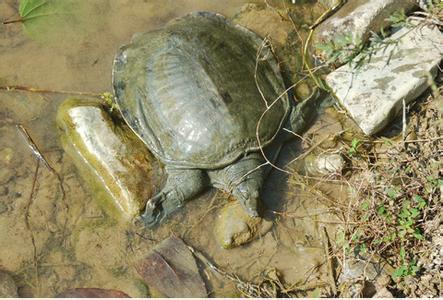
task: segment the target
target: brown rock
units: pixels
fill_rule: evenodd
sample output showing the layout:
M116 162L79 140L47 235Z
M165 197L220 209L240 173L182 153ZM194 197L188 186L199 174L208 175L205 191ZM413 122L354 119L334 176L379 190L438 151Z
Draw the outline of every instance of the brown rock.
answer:
M259 217L252 217L248 215L237 201L234 201L227 204L221 211L217 218L214 230L216 239L221 246L226 249L233 248L246 243L258 237L267 233L272 227L273 223L265 220Z

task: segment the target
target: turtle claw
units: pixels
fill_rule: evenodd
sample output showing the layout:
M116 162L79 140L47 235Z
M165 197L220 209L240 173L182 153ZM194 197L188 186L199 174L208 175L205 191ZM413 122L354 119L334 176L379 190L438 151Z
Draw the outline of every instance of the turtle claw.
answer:
M148 200L146 206L145 211L140 217L145 226L149 228L153 227L161 222L166 215L165 214L162 203L165 199L166 198L164 194L165 193L160 193Z
M151 228L159 224L168 216L173 212L179 208L183 206L183 202L180 198L179 194L175 190L171 190L166 192L161 192L152 198L148 200L146 206L145 211L140 217L147 228Z
M240 203L246 212L250 217L258 217L259 215L258 210L259 198L257 197L250 197L252 198L240 199Z
M245 212L251 217L258 217L259 215L260 196L258 191L253 189L254 190L248 190L249 186L248 185L244 185L242 186L238 186L236 190L235 189L233 193L234 195L240 203Z

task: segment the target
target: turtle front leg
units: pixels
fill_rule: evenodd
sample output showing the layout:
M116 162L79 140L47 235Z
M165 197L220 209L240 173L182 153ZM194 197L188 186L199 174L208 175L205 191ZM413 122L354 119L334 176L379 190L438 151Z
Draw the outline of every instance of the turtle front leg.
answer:
M176 169L166 168L168 175L167 182L161 191L153 197L147 201L145 212L141 216L141 218L147 227L151 227L161 222L166 217L176 210L184 205L185 201L197 195L205 189L209 184L207 175L204 171L196 169Z
M264 167L259 167L263 162L263 160L260 153L251 153L236 162L222 169L208 172L213 185L226 191L231 193L240 203L249 216L255 217L259 216L259 207L261 203L260 194L264 178Z
M319 114L321 104L326 98L325 92L316 88L311 95L307 99L293 107L289 116L287 123L285 124L285 128L291 132L299 135L308 129ZM291 134L289 138L294 138Z

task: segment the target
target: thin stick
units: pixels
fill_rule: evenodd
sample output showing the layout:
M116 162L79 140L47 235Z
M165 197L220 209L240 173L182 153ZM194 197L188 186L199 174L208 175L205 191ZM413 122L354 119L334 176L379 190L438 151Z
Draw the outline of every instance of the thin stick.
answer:
M330 208L332 209L325 210L325 211L314 214L304 215L297 215L297 213L295 212L291 212L277 211L269 210L274 214L279 215L285 217L290 217L295 219L299 219L310 218L321 216L327 214L333 213L338 209Z
M36 93L50 93L65 94L78 95L87 96L100 97L100 94L96 93L88 92L73 91L57 90L44 89L29 87L17 85L11 85L9 86L0 86L0 90L9 91L22 91Z
M288 91L296 86L302 81L308 77L306 76L305 76L288 88L275 99L266 109L262 114L259 119L257 123L256 130L256 138L258 143L259 149L264 159L266 160L267 164L271 165L274 168L282 172L288 174L292 174L288 171L278 167L269 160L264 152L263 146L261 142L260 135L259 135L261 123L265 115ZM267 103L265 98L264 100L266 104ZM257 84L257 88L260 89L258 85Z
M439 137L431 138L427 139L423 139L409 140L403 142L405 143L409 143L426 142L431 142L443 139L443 136L441 136Z
M197 258L206 265L214 272L218 275L226 278L235 283L238 290L244 294L244 291L247 291L246 296L260 297L263 296L261 291L264 291L260 287L260 285L255 284L243 281L237 276L229 273L221 269L215 265L204 255L200 252L196 250L191 246L187 245L188 248L194 255ZM269 297L273 295L271 295L264 295Z
M332 258L329 253L330 247L330 245L328 235L325 227L321 227L323 228L322 235L321 235L325 253L327 270L328 276L329 284L332 289L333 293L333 295L337 295L337 289L336 282L334 277L332 261Z
M19 124L15 125L19 131L25 139L29 148L30 148L32 152L37 159L37 160L42 162L48 170L49 170L53 173L56 173L54 169L51 167L46 159L38 148L26 129L25 129L23 125Z
M19 19L14 19L2 22L3 26L4 25L15 23L23 22L23 19L21 18L17 18Z
M36 193L37 179L38 171L39 173L40 160L37 160L37 164L35 170L32 185L30 194L29 199L25 208L25 223L26 227L30 234L33 251L34 268L35 272L36 286L39 290L40 286L38 270L38 262L37 251L34 234L32 230L29 221L30 214L29 216L31 206Z
M56 177L59 183L60 190L62 194L62 200L65 205L66 212L68 212L69 208L68 204L66 202L66 193L63 184L63 180L58 172L52 167L44 156L41 152L32 138L24 126L20 124L15 125L19 131L22 135L26 141L28 146L31 150L34 155L37 159L37 162L42 162L45 166L50 172L52 174ZM68 218L65 218L65 222L63 230L63 234L64 234L68 220Z
M314 29L330 16L336 12L346 1L342 0L340 2L333 7L324 12L309 28L309 29L313 30Z
M217 190L214 194L211 200L207 210L203 213L201 217L193 224L185 229L184 233L181 235L184 237L189 233L199 224L204 220L209 213L217 207L217 206L214 205L214 203L218 196L219 191Z
M402 135L403 145L406 138L406 107L405 100L403 97L402 102Z
M325 136L325 137L317 142L306 151L301 154L289 162L287 165L289 165L301 159L303 159L308 155L320 145L326 140L330 137L329 136ZM290 132L289 129L288 131Z

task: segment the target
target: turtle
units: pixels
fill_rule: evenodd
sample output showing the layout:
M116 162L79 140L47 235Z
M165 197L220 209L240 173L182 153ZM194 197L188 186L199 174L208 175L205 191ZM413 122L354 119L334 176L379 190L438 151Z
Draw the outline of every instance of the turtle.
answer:
M252 217L260 216L260 194L265 175L263 165L275 158L288 135L287 131L300 132L311 119L312 103L295 105L287 93L277 60L269 44L252 31L234 23L218 13L206 12L194 12L169 22L164 28L149 32L135 34L129 43L120 47L113 63L113 84L115 100L124 120L155 156L164 164L167 177L164 187L147 202L144 213L140 217L148 228L158 224L187 201L212 186L226 191L239 201L246 213Z

